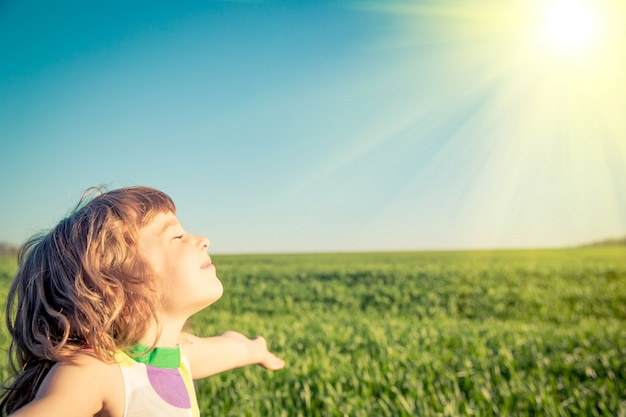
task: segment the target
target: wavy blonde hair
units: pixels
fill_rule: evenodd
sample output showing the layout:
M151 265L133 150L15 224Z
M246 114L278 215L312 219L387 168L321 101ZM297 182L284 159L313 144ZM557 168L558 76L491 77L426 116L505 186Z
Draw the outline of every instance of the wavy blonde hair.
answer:
M150 268L138 253L138 233L156 214L175 210L175 205L169 196L153 188L136 186L118 189L105 192L99 188L87 190L72 213L47 233L32 237L20 249L18 256L18 270L9 291L6 307L6 323L12 339L8 356L15 375L1 394L0 410L10 414L33 399L42 380L55 362L66 360L80 350L90 347L99 359L110 362L114 351L135 345L145 334L148 326L157 319L158 296Z

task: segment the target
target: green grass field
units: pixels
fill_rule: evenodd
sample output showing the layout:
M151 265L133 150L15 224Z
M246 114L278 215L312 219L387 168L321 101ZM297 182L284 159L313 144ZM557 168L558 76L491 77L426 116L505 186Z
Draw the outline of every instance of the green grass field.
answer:
M626 247L530 251L378 253L366 254L213 256L226 291L221 300L192 319L194 332L209 336L231 328L250 335L263 334L272 348L288 361L287 369L271 373L256 366L232 371L199 382L197 386L202 414L208 416L454 416L461 415L578 416L583 415L626 416ZM0 262L0 293L3 297L16 264L12 258ZM8 341L5 329L0 332L0 341L4 347Z

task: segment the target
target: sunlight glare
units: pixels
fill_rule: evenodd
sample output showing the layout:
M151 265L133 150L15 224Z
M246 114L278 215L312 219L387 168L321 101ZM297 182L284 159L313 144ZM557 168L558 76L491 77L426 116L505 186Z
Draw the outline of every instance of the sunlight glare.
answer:
M592 7L590 3L579 0L552 0L543 4L540 12L541 24L540 36L551 46L558 50L569 52L574 52L589 47L596 41L601 27L599 14L597 8Z
M577 234L600 216L614 224L623 223L626 156L626 119L623 115L626 103L626 0L443 0L420 2L404 0L382 2L367 2L378 11L397 14L401 30L389 42L389 50L415 56L389 75L390 86L402 81L405 91L414 91L421 101L410 107L403 122L395 131L402 133L370 140L372 153L403 143L403 151L413 145L422 149L415 170L408 169L402 187L397 187L383 210L401 214L408 203L413 205L415 212L423 212L423 201L438 201L438 211L426 214L430 218L464 207L462 214L454 216L458 231L488 217L492 223L490 239L496 241L514 231L522 236L532 229L539 234L546 226L561 222ZM420 198L411 202L415 192Z

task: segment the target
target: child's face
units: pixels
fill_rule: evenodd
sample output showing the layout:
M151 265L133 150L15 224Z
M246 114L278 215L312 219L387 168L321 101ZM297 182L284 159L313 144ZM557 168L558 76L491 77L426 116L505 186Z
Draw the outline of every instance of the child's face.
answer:
M191 315L216 301L221 297L223 290L222 284L216 275L216 270L208 254L209 242L207 238L190 234L185 231L176 217L172 212L157 214L153 221L139 231L139 251L157 274L161 284L163 308L163 313L172 317L186 320Z

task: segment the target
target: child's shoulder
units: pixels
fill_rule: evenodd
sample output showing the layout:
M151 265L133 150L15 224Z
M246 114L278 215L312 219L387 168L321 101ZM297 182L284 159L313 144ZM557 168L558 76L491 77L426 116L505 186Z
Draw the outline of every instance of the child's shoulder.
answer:
M114 361L102 361L91 350L84 350L75 354L66 360L55 364L43 381L36 398L49 398L59 405L65 404L75 409L79 407L92 414L85 415L93 415L122 416L124 404L124 385L119 366Z
M119 368L113 356L109 360L105 361L101 359L90 349L85 349L72 355L65 360L58 362L52 367L51 372L72 374L74 376L79 376L83 374L89 375L92 380L98 376L105 378L110 377L115 378L119 373Z

